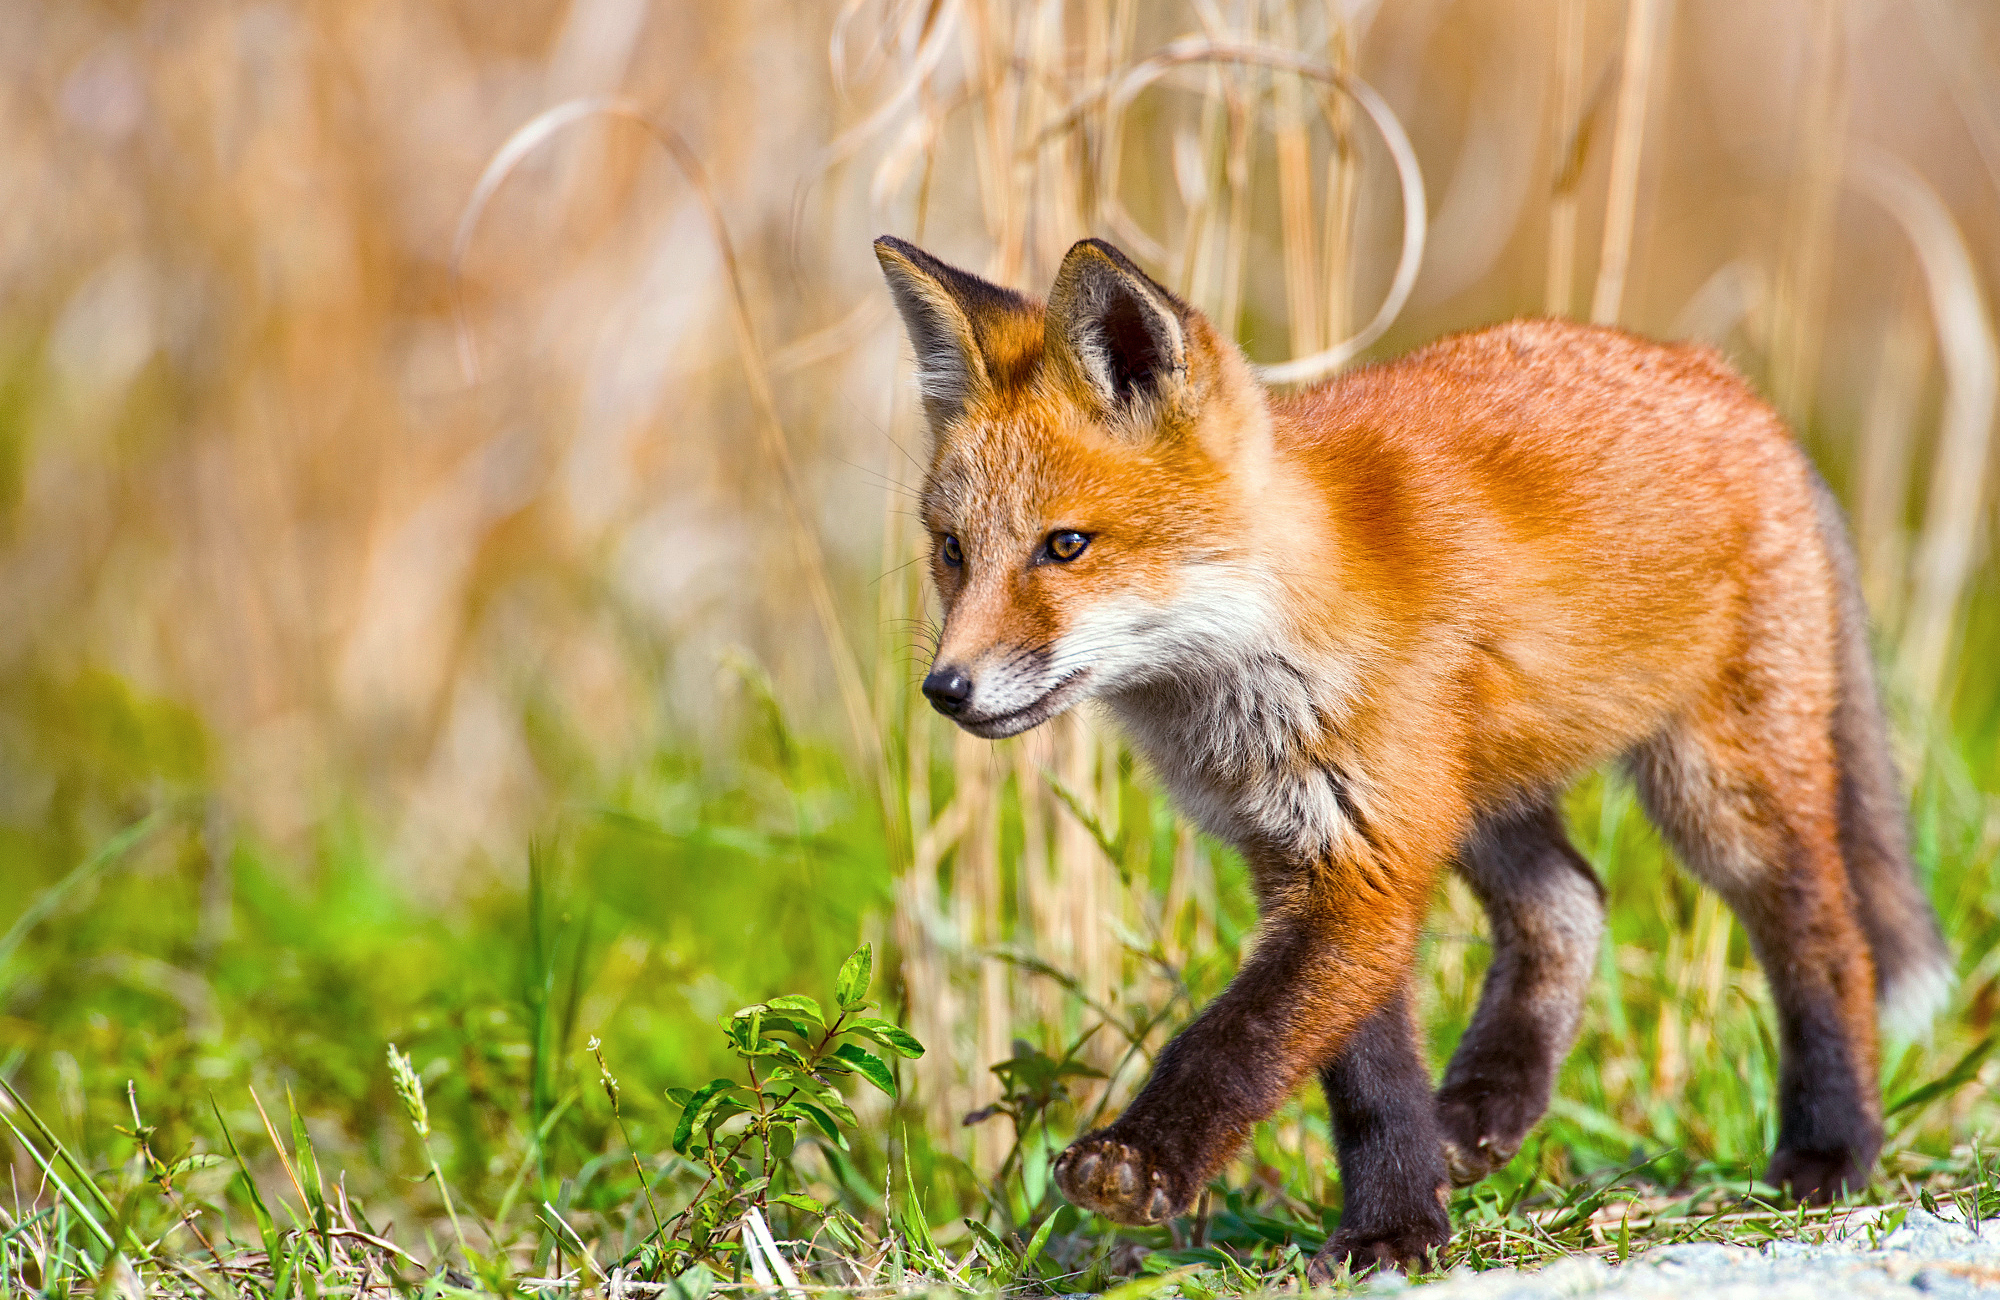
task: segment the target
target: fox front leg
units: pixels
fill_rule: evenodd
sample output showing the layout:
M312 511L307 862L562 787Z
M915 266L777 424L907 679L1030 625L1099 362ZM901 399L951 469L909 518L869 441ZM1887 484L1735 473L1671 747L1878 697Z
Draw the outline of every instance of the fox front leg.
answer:
M1151 1077L1127 1111L1111 1125L1078 1138L1057 1160L1052 1176L1070 1202L1121 1223L1152 1225L1185 1213L1206 1183L1236 1154L1255 1123L1271 1115L1305 1078L1332 1060L1363 1024L1398 995L1413 954L1418 909L1414 900L1371 896L1323 870L1296 901L1268 910L1257 948L1226 991L1161 1052Z

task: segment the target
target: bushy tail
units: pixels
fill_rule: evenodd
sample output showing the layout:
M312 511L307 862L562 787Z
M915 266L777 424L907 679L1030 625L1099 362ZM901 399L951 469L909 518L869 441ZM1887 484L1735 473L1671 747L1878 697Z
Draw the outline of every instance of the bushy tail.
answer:
M1834 720L1834 738L1840 775L1839 810L1842 848L1861 923L1872 949L1877 974L1878 1001L1885 1027L1901 1037L1921 1034L1950 997L1954 969L1933 909L1915 875L1909 856L1906 799L1895 771L1868 642L1866 610L1860 592L1857 563L1842 515L1829 489L1817 483L1820 527L1838 584L1840 697Z

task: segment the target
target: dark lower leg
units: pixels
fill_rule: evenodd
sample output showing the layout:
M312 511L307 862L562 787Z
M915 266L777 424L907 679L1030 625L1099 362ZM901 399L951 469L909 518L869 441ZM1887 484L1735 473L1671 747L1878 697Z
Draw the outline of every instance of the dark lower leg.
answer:
M1826 1202L1866 1185L1881 1144L1881 1125L1871 965L1851 917L1844 923L1797 924L1781 942L1769 935L1756 945L1765 966L1778 1012L1781 1051L1778 1141L1765 1181L1785 1188L1802 1201Z
M1345 1260L1356 1273L1384 1263L1406 1268L1422 1265L1430 1252L1441 1252L1450 1238L1446 1176L1428 1071L1424 1064L1406 990L1367 1020L1320 1075L1329 1106L1342 1184L1343 1204L1340 1228L1314 1261L1314 1273L1323 1280Z
M1603 927L1602 890L1591 868L1571 846L1554 805L1544 806L1483 824L1460 852L1459 869L1479 896L1489 918L1494 952L1475 1015L1451 1062L1438 1096L1438 1115L1452 1179L1463 1186L1506 1164L1546 1109L1557 1072L1576 1035Z

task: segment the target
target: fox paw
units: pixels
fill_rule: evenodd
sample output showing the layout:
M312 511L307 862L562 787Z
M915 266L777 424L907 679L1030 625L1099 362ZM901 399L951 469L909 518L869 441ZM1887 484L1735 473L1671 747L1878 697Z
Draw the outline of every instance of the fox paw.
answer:
M1410 1274L1436 1266L1451 1236L1449 1222L1441 1213L1437 1220L1399 1226L1380 1231L1358 1230L1337 1232L1316 1255L1308 1268L1307 1281L1312 1286L1324 1286L1338 1279L1343 1264L1349 1277L1357 1277L1377 1269L1394 1268Z
M1798 1202L1823 1205L1862 1189L1869 1181L1869 1171L1848 1151L1820 1151L1801 1149L1781 1149L1775 1153L1765 1176L1765 1182L1787 1190Z
M1436 1111L1447 1169L1454 1185L1466 1187L1507 1164L1514 1157L1526 1135L1540 1117L1541 1108L1533 1105L1520 1093L1486 1087L1465 1087L1444 1089L1438 1094Z
M1070 1203L1125 1225L1147 1225L1163 1222L1185 1212L1194 1197L1163 1164L1141 1148L1114 1137L1110 1130L1100 1130L1077 1139L1057 1158L1051 1173L1056 1184Z

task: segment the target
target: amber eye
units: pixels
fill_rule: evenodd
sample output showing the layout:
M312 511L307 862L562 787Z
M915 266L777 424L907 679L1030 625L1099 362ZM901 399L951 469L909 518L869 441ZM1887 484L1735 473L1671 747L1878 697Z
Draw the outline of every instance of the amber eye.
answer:
M1055 560L1066 563L1075 559L1086 549L1090 539L1085 535L1077 531L1065 530L1051 534L1046 544L1049 555Z
M942 543L941 550L942 559L948 567L957 568L963 564L963 557L961 545L958 539L952 535L946 535Z

